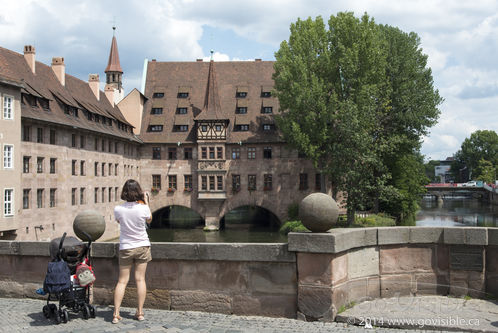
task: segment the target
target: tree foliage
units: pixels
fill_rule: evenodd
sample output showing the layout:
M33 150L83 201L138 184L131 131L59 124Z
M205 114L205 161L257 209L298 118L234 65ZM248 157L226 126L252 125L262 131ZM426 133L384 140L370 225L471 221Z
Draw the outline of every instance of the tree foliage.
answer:
M463 142L459 151L455 155L455 159L451 167L451 171L459 182L466 181L466 177L462 177L462 170L466 170L469 178L475 179L482 174L482 169L492 173L491 169L496 169L498 166L498 135L495 131L489 130L478 130L471 134L470 138L466 138ZM485 169L486 162L482 162L482 160L489 162L491 164ZM479 167L480 163L483 166Z
M378 25L366 14L358 19L351 13L340 13L330 17L327 28L322 18L299 20L291 25L289 41L283 41L275 55L276 59L274 76L276 95L279 99L282 113L277 119L279 128L287 142L306 154L332 183L334 198L339 190L346 193L349 223L353 222L355 208L377 207L383 199L402 195L393 176L399 174L392 172L398 164L398 160L417 153L420 146L420 138L436 121L439 114L437 107L442 100L433 86L431 70L426 67L427 57L421 53L419 37L413 33L407 34L396 28Z

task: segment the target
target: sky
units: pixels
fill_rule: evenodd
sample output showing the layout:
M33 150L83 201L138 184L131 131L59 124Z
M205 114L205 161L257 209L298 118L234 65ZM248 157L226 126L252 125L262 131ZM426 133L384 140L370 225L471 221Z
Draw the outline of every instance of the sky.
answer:
M66 72L87 82L89 73L100 73L101 82L105 80L105 71L115 24L121 65L124 71L123 82L126 94L134 88L140 89L144 60L171 61L194 61L199 58L208 59L212 48L215 61L235 61L256 59L273 60L281 42L289 38L289 26L299 18L322 16L325 20L341 11L352 11L358 17L367 12L377 23L395 26L406 32L414 31L421 37L421 47L428 56L428 66L432 69L435 87L444 99L438 124L431 128L428 136L423 138L422 152L427 159L444 159L454 154L460 147L463 140L476 130L498 130L498 0L369 0L253 0L249 1L193 0L133 0L129 1L93 0L66 1L62 0L0 0L0 46L22 53L24 45L35 45L37 60L50 65L52 57L61 56L65 58Z

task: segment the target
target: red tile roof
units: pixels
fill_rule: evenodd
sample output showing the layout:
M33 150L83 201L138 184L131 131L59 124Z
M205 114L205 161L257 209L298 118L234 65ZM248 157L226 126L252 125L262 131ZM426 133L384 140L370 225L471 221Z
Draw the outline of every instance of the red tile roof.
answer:
M274 84L272 78L274 61L208 62L162 62L152 61L148 63L145 92L146 102L142 119L141 139L145 142L160 143L195 142L195 136L194 119L201 119L214 118L210 113L215 110L217 119L227 119L229 123L229 130L227 134L227 143L250 142L283 142L277 131L263 131L263 124L274 124L273 115L277 113L279 109L278 99L274 97L262 97L262 91L271 91ZM180 123L189 125L188 132L173 132L173 126ZM163 132L147 132L149 125L163 125ZM234 125L249 125L250 130L242 132L234 131ZM236 114L237 106L247 106L247 114ZM274 114L262 114L262 106L271 106ZM163 108L163 113L159 115L151 115L151 108ZM187 107L187 115L177 114L177 107ZM248 95L244 98L236 98L237 91L246 91ZM178 93L188 91L188 98L178 98ZM163 98L153 98L153 93L165 93Z
M93 113L113 119L127 125L131 126L125 119L118 107L112 105L100 90L100 97L98 101L86 82L67 74L65 76L65 86L62 86L50 66L36 61L36 73L34 74L26 62L23 55L4 48L0 47L0 75L8 73L11 78L17 81L22 81L24 85L22 93L49 100L50 110L45 110L40 107L33 107L27 104L22 104L21 114L23 118L30 118L93 131L139 142L140 140L131 133L119 129L114 121L112 126L89 120L80 111L78 117L64 113L64 104L75 107L81 110L85 109Z

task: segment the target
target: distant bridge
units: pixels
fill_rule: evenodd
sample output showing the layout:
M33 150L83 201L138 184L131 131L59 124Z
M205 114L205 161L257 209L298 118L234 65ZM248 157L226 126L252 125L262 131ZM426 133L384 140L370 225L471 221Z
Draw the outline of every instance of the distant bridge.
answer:
M477 198L485 199L498 204L498 187L485 184L468 185L468 183L432 183L425 186L428 194L435 196L437 200L441 200L448 195L452 197L459 194L464 195L468 195Z

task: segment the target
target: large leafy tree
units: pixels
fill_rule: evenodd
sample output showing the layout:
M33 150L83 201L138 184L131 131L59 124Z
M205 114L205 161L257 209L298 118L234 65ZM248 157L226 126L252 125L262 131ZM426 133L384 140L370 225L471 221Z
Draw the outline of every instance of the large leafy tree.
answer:
M478 130L471 134L470 138L466 138L463 142L459 151L455 155L455 159L451 169L458 181L462 181L467 180L460 176L462 170L465 170L469 177L475 179L481 175L484 169L490 177L492 173L491 169L496 169L498 166L498 135L495 131L489 130Z
M332 183L334 198L339 190L346 193L348 220L353 222L355 209L379 203L383 198L399 196L391 170L399 157L417 153L421 134L436 121L438 114L437 106L442 100L433 88L430 70L426 68L426 57L421 52L416 34L406 34L395 28L377 25L367 14L358 19L351 13L341 13L330 17L327 30L322 18L299 20L292 24L289 40L282 42L276 56L274 77L276 93L283 111L277 121L286 141L308 156Z

